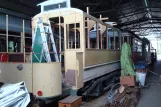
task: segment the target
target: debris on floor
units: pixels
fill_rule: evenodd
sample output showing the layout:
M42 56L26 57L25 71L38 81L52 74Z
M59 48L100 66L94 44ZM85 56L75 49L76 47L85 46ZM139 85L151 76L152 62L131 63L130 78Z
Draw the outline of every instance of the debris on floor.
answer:
M120 86L120 87L116 89L114 88L113 87L108 97L108 99L104 107L136 107L137 104L141 95L141 91L139 87L136 86L132 87L128 87Z
M1 84L0 91L0 107L25 107L29 104L30 100L30 96L28 92L24 82L19 82L21 83L11 84Z

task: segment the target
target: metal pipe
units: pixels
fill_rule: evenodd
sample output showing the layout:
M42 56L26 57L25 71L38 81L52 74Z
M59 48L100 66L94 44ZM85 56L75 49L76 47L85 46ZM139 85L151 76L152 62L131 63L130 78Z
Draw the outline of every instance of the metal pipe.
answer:
M90 33L89 26L90 22L89 24L89 18L87 18L87 47L89 50L90 46L90 36L89 31ZM87 7L87 14L89 14L89 7Z
M97 43L97 49L99 49L99 34L98 27L98 23L96 21L96 35L97 41L96 39Z
M61 61L61 24L60 26L61 22L61 18L60 7L60 3L59 5L59 49L60 55L59 53L60 63Z
M6 44L7 54L8 52L8 15L6 15Z
M75 14L75 20L74 29L75 41L75 49L77 48L76 45L76 41L77 43L76 38L77 40L76 35L76 11Z
M113 30L113 34L114 42L113 47L114 45L114 51L116 49L116 45L115 47L116 41L115 34L115 30Z
M101 50L103 48L102 43L103 45L102 40L102 35L101 31L102 29L102 25L100 23L100 38L101 46ZM102 15L100 15L100 21L102 19Z
M24 62L25 64L25 59L26 55L25 54L25 20L23 20L23 36L22 34L23 43L24 51L23 49L24 53Z
M106 46L107 50L109 48L108 45L108 28L106 26L106 44L107 48Z
M121 51L122 43L122 36L121 38L122 34L121 36L119 31L118 33L119 37L120 49Z
M67 41L66 39L67 44L67 47L65 48L70 49L70 44L69 31L69 24L67 24L66 26L66 30L67 34L66 32L66 37Z
M23 54L23 33L21 31L21 51Z

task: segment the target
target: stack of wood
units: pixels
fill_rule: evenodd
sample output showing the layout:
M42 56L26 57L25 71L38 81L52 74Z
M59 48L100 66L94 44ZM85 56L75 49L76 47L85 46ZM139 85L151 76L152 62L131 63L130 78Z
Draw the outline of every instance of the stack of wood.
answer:
M80 96L69 96L59 101L59 107L80 107L80 106L82 102L82 97Z
M115 101L112 101L112 103L108 101L105 106L106 107L136 107L137 104L139 100L141 93L140 88L136 86L134 87L125 87L124 91L121 93L118 91L116 95L115 93L116 98L115 96L113 100Z

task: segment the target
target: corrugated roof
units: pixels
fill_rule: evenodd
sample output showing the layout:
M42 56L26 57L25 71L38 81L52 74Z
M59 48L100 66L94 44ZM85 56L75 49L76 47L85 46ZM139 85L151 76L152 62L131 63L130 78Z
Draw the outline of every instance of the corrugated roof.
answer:
M141 34L148 34L148 32L156 31L156 29L159 33L161 29L161 13L160 15L161 9L161 0L71 0L71 3L72 7L75 7L80 9L84 11L86 11L86 7L88 6L91 14L99 18L100 13L102 16L103 17L109 17L109 21L113 21L117 22L118 26L118 27L136 32L138 32ZM0 0L0 7L6 8L10 10L12 10L28 15L32 17L38 13L40 12L40 7L37 7L37 3L38 4L46 0Z

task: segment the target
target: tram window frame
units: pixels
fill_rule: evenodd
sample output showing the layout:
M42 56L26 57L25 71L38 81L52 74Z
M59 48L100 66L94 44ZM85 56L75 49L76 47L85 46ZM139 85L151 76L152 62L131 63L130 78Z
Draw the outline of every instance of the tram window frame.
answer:
M121 46L120 42L120 38L119 31L115 30L114 29L115 41L115 50L120 50L120 44Z
M107 29L106 31L107 28L108 27L102 24L99 24L98 32L99 30L98 34L99 32L99 49L107 49L106 43L107 41L106 35L107 37L107 31L106 33ZM104 35L105 35L105 36L104 37Z
M108 27L106 25L106 28L102 35L102 49L104 49L108 50Z
M114 41L115 43L114 38L115 38L114 33L114 29L110 28L108 28L108 48L110 50L115 50L115 49L114 45L115 47L114 43L115 45ZM110 36L110 31L109 30L111 30L111 34Z
M122 41L122 36L120 31L118 31L119 37L120 49L118 50L121 50L123 42Z
M97 32L96 27L97 21L94 20L87 16L86 16L84 20L85 20L85 29L84 27L85 31L85 48L88 49L98 49L97 42Z
M80 22L75 22L77 23L66 23L66 49L81 49L81 33L78 29L82 28L81 27L81 26ZM73 34L73 38L74 43L73 46L71 42L70 44L70 41L72 38L70 38L72 35ZM75 26L71 28L72 29L70 32L70 24L71 26ZM70 34L71 32L73 29L73 33L72 34ZM76 42L77 41L79 42Z
M87 49L98 49L98 44L97 44L97 32L98 32L98 29L97 29L97 22L96 21L93 27L91 30L88 30L89 32L88 33L89 33L89 39L90 39L90 48L87 48ZM93 31L94 34L94 38L91 37L92 32L90 31L95 30L95 31ZM99 34L99 33L98 33ZM93 40L92 40L93 39ZM94 40L95 40L95 41ZM88 41L87 42L88 42ZM93 41L93 42L92 42Z
M107 26L101 23L99 23L99 22L88 17L85 17L85 41L86 39L85 44L86 42L85 47L87 49L108 49L107 44L108 43L107 40L108 38L107 37L103 37L104 32L108 32L107 31ZM105 31L103 32L100 31L105 29L102 28L104 27L106 28ZM106 44L103 44L103 40L107 42ZM92 24L92 28L89 29L88 27L90 26L90 28ZM90 21L92 21L95 23L90 23ZM91 34L93 33L93 35L91 38ZM95 30L92 32L90 31ZM107 46L104 46L105 45Z

